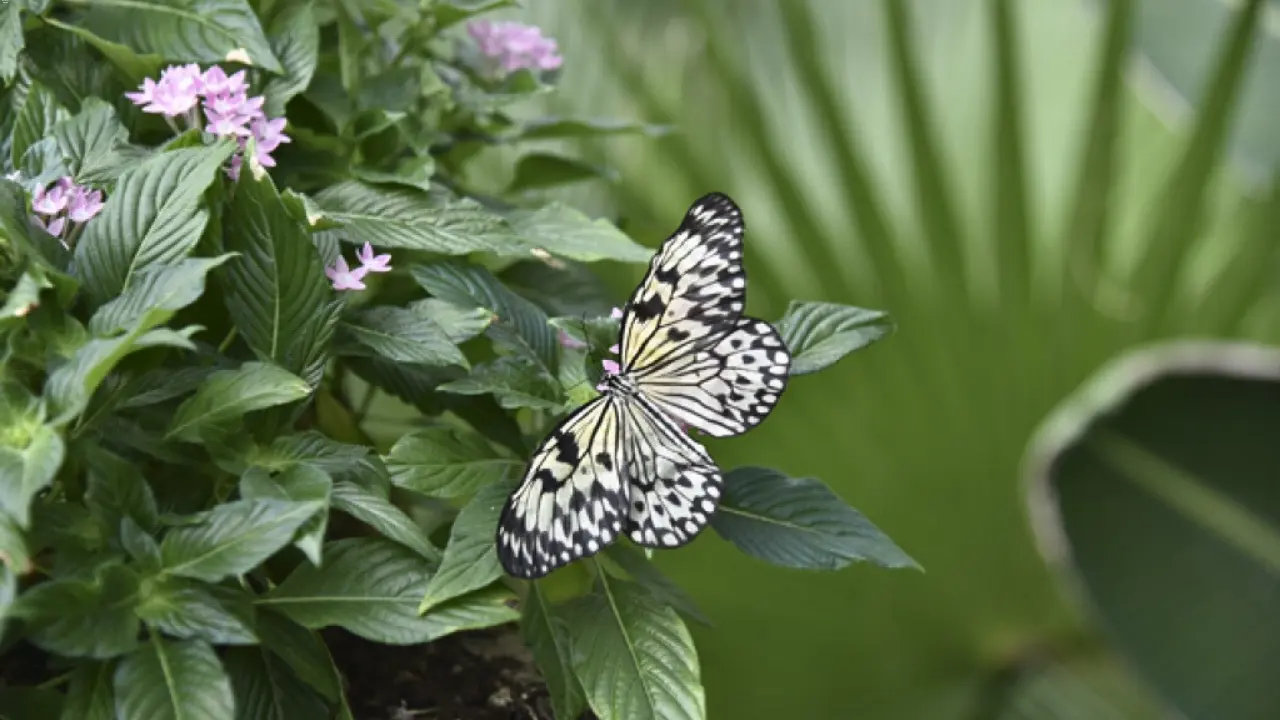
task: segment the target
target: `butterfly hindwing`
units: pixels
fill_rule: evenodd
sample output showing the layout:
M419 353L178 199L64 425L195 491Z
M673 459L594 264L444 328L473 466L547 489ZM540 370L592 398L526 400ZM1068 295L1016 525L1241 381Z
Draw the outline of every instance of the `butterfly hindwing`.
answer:
M679 358L636 379L639 391L664 413L711 436L724 437L740 434L760 423L774 408L786 386L792 358L776 329L763 320L742 316L731 331L723 333L703 350Z
M519 487L514 491L501 512L497 536L498 557L505 570L514 577L538 578L576 559L594 554L614 540L624 526L628 488L621 475L623 422L617 406L626 401L604 395L584 405L560 423L537 447Z
M621 356L622 372L640 373L692 351L708 336L736 321L744 308L746 280L742 262L743 222L741 210L727 197L717 192L701 198L691 206L679 228L661 246L651 261L648 271L628 302L622 321Z
M641 397L622 406L625 446L625 475L629 485L629 502L625 532L633 542L646 547L672 548L686 544L705 528L717 506L723 489L721 473L704 448Z

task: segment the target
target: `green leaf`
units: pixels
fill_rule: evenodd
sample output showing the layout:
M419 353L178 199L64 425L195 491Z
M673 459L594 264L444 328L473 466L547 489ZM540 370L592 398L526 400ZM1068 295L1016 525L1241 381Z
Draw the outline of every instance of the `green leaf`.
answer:
M0 688L0 706L4 711L3 720L44 720L61 714L63 696L57 691L50 688L13 686Z
M12 516L21 527L27 527L30 519L29 511L31 501L35 495L51 484L62 463L65 452L65 445L61 436L54 428L42 423L19 431L15 428L7 428L10 432L21 432L21 437L14 438L22 443L17 447L0 447L0 511Z
M449 600L486 586L503 576L503 570L498 561L495 540L500 512L514 485L507 482L494 482L480 489L472 499L462 508L454 521L440 566L430 579L418 609L418 613L426 613Z
M12 593L16 593L16 575L24 575L30 572L32 568L27 542L19 525L8 513L0 512L0 635L2 635L4 618L7 613L7 608L13 599Z
M310 2L288 5L271 19L267 29L268 40L272 50L279 59L284 69L283 74L272 76L264 86L263 93L266 99L264 111L268 117L283 116L288 102L307 88L314 74L318 60L320 33Z
M317 632L301 626L279 613L263 608L257 614L257 627L263 646L286 662L297 676L331 702L338 702L342 697L342 680L334 666L327 647Z
M622 120L606 119L583 119L548 117L527 122L519 135L524 140L585 138L625 134L641 134L651 137L659 137L670 133L673 127L665 125L653 125Z
M485 268L454 261L411 267L411 274L418 283L436 298L465 308L483 308L498 316L498 322L509 326L503 337L508 345L535 358L548 370L555 371L558 347L553 329L549 327L547 315L534 304L505 287ZM510 340L512 335L523 344L523 348L515 348ZM489 332L492 338L497 326L491 326Z
M625 720L648 718L696 720L706 717L705 700L696 653L691 636L675 611L660 604L637 585L609 580L603 574L594 592L567 605L564 612L572 638L572 663L591 708L601 720Z
M119 523L120 544L135 562L137 568L144 572L151 573L157 572L160 568L161 562L161 555L158 542L148 531L143 529L133 518L126 516Z
M7 293L3 305L0 309L0 322L8 320L18 320L25 317L39 305L39 297L41 290L52 287L51 283L38 271L26 270L20 277L17 283Z
M428 318L441 327L450 341L455 344L460 344L481 334L491 325L494 317L493 313L483 308L461 306L436 298L430 297L408 304L407 309L416 316Z
M441 392L454 393L465 395L481 395L492 394L503 408L512 409L524 407L539 409L558 410L563 408L565 401L560 384L540 367L522 357L506 356L491 362L476 366L469 376L440 385L437 389Z
M438 562L442 556L440 550L430 543L423 531L407 514L385 497L362 485L351 481L340 480L335 482L331 499L334 509L339 510L368 525L383 536L412 550L429 561Z
M143 528L154 529L158 522L158 512L156 500L149 485L138 466L115 454L99 448L95 448L85 454L87 480L84 498L85 505L104 527L113 528L119 527L122 519L130 518Z
M465 428L440 426L427 428L402 436L384 459L394 484L429 496L449 498L468 495L485 486L511 477L526 464L523 460L499 453L483 436L476 432Z
M526 597L522 618L520 623L523 636L547 685L555 718L580 718L585 708L585 699L582 688L573 670L571 640L568 626L547 600L540 583L533 583Z
M336 625L372 641L399 645L423 643L462 630L493 626L515 620L519 614L513 609L514 597L506 588L488 588L454 600L426 616L418 616L417 605L424 594L433 568L433 564L400 545L382 539L360 538L331 542L324 548L327 561L323 569L302 564L280 585L259 601L260 607L268 607L283 613L306 627L318 628Z
M228 311L244 339L260 357L272 360L314 385L320 380L327 357L326 353L342 304L333 298L318 252L303 224L293 217L268 175L256 179L251 172L241 173L235 194L223 216L223 233L226 250L241 252L223 274Z
M84 409L91 395L120 360L130 353L140 348L143 338L149 334L144 325L140 325L126 335L107 339L93 339L81 346L68 361L61 365L46 380L45 395L59 412L53 421L58 424L64 423Z
M201 640L170 641L153 634L149 642L141 646L121 662L114 676L117 717L156 720L226 720L234 715L234 699L229 680L212 646Z
M380 248L401 248L423 250L449 255L464 255L474 252L491 252L504 256L527 255L530 247L520 241L503 218L469 199L446 199L410 189L391 189L350 181L328 187L314 199L327 216L344 224L350 241L357 244L369 242Z
M127 167L128 160L116 150L127 143L128 131L119 121L113 106L98 97L88 97L82 101L79 112L74 116L53 126L50 131L77 182L81 184L112 181Z
M390 360L432 366L456 365L469 368L468 360L458 347L452 342L443 328L432 320L407 309L391 306L377 306L358 311L342 323L342 329L371 351Z
M148 266L175 262L191 253L207 223L209 212L200 206L202 196L235 146L231 141L222 141L206 148L189 148L160 153L122 174L99 216L85 226L85 233L76 246L76 266L80 279L96 305L119 295L137 280L137 275Z
M64 705L62 709L61 720L115 720L114 699L112 680L115 669L115 663L110 661L104 662L90 662L79 665L71 674Z
M160 403L183 396L196 390L218 368L213 366L182 366L157 368L143 373L130 382L130 389L135 391L120 402L119 409L139 408Z
M710 625L710 622L684 590L659 570L656 565L647 559L644 553L626 545L614 543L605 549L604 555L625 573L625 579L629 579L643 586L657 601L674 609L686 617L704 625Z
M279 74L283 69L273 53L260 24L246 0L95 0L81 20L85 28L104 39L173 61L211 63L234 62L260 67Z
M310 394L311 388L300 378L272 364L256 362L248 362L236 369L216 371L200 386L195 395L183 402L176 410L165 437L199 442L199 429L237 418L252 411L284 404L301 399Z
M51 128L69 117L67 111L58 101L54 94L42 84L34 82L28 91L14 123L11 141L11 162L16 167L21 166L23 158L29 148L50 134Z
M249 595L237 589L211 586L187 578L173 577L162 577L144 582L143 599L136 611L139 618L153 628L175 638L203 640L215 645L236 645L255 644L259 641L253 628L253 606Z
M20 9L18 5L12 2L0 7L0 77L6 86L11 82L17 73L18 65L18 58L25 46Z
M615 183L618 178L616 171L577 159L548 153L530 153L522 156L518 161L511 180L506 189L507 194L533 190L540 190L567 184L589 180L602 179Z
M431 4L430 9L435 19L435 25L438 31L467 20L475 16L518 4L513 0L442 0Z
M235 695L236 719L241 720L309 720L332 717L329 709L316 692L300 679L285 662L264 648L243 647L228 649L223 659Z
M249 465L276 471L286 470L300 464L305 464L332 474L355 471L366 464L372 449L365 446L342 443L313 430L276 438L268 447L255 449L247 460Z
M46 186L71 172L65 161L56 139L52 137L45 137L32 144L23 155L20 170L21 176L29 186L44 185Z
M432 178L435 174L435 162L433 157L428 155L424 157L412 157L401 159L390 169L382 169L360 166L353 167L351 171L354 177L367 183L398 185L426 192L433 192Z
M845 356L889 335L896 328L887 313L833 303L792 301L785 315L777 324L777 328L792 355L791 375L802 375L818 371L834 364Z
M553 203L534 211L518 211L511 216L517 234L527 242L560 257L587 262L606 260L636 263L648 263L654 251L636 243L607 220L590 218L579 211L561 203Z
M725 475L725 492L710 523L716 532L747 554L773 564L788 567L822 570L840 569L856 561L864 560L889 568L919 568L918 564L863 515L846 504L824 484L813 478L792 478L772 469L748 466L734 469Z
M100 307L89 321L89 332L101 337L107 337L139 326L152 327L165 323L179 310L195 302L204 292L206 275L233 256L227 254L214 258L186 258L171 264L152 265L137 273L134 281L122 295Z
M78 37L101 52L103 56L133 82L139 83L146 77L157 78L164 63L163 58L157 55L136 52L131 48L116 42L109 41L81 27L64 23L56 18L45 16L41 20L47 24Z
M548 315L581 318L585 315L590 317L606 316L615 305L612 292L603 281L588 265L578 262L561 262L555 268L542 261L530 260L515 263L503 269L497 276L504 284L541 307Z
M175 528L167 533L160 547L164 568L170 574L212 582L217 582L229 576L247 573L291 541L297 529L318 511L319 504L312 502L296 502L274 499L237 500L217 506L194 523Z
M27 620L27 638L43 650L64 656L106 659L128 652L134 648L139 628L134 609L138 602L138 578L134 572L118 564L102 567L92 581L73 579L59 579L42 583L26 591L14 609L15 614Z
M248 472L242 477L240 485L241 496L246 499L269 498L315 503L319 508L313 516L299 528L294 542L314 565L322 564L322 547L328 520L330 498L333 485L332 478L324 471L310 465L296 465L273 477L263 472Z

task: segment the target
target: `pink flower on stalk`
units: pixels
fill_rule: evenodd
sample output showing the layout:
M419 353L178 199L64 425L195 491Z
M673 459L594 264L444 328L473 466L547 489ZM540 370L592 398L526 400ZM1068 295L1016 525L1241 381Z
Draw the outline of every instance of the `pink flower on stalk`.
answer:
M260 115L251 122L251 130L255 139L256 157L259 163L265 167L274 167L276 162L270 153L277 149L280 144L292 142L290 138L282 132L288 120L284 116L269 120Z
M32 206L34 211L42 215L51 216L61 213L67 206L70 200L70 191L73 186L70 177L63 177L47 190L43 185L35 187L32 198Z
M613 307L610 313L610 319L621 320L623 316L623 312L621 308Z
M362 290L366 287L362 280L367 271L365 267L350 269L345 259L339 255L333 267L325 267L325 273L332 282L332 287L336 290Z
M245 80L246 73L243 69L228 77L220 66L214 65L207 70L202 77L202 83L201 90L204 95L215 95L223 93L235 94L244 92L248 86Z
M129 99L148 113L162 114L171 117L181 116L196 105L202 89L202 79L198 64L192 64L180 66L170 66L163 71L159 81L145 79L139 91L125 94Z
M538 27L514 22L492 22L483 20L469 23L467 29L482 54L496 62L502 71L509 73L521 69L552 70L560 67L564 59L559 55L556 41L544 36Z
M239 176L243 161L242 155L238 152L233 155L228 166L225 171L229 178L233 181L237 181Z
M104 207L102 191L98 190L92 190L85 186L74 186L71 192L67 216L74 223L84 223L96 216Z
M37 217L33 219L37 225L51 235L56 237L61 235L65 227L66 221L66 217L58 217L50 221L46 224L41 218Z
M363 269L369 272L388 272L392 269L390 265L391 254L374 255L374 250L370 243L366 242L361 249L357 253L357 257L361 263Z

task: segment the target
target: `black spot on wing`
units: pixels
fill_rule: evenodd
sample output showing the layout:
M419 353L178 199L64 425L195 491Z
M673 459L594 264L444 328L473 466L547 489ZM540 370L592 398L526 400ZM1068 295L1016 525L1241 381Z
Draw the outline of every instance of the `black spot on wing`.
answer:
M666 304L655 293L636 303L629 308L635 320L642 322L661 316L666 309Z

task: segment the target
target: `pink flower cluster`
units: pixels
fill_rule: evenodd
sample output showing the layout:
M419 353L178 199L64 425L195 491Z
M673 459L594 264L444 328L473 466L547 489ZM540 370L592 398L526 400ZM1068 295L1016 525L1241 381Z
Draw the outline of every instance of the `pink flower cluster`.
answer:
M392 269L390 264L391 254L374 255L374 249L367 241L357 253L357 258L360 262L360 267L354 269L350 268L345 258L339 255L333 267L325 267L325 274L330 279L335 290L362 290L366 287L363 282L363 277L370 272L388 272Z
M77 185L70 176L64 176L48 187L41 185L36 187L32 196L32 209L36 213L34 221L48 233L61 239L69 221L77 226L82 225L95 216L104 208L103 193L86 186Z
M216 136L237 138L241 151L232 158L227 172L232 179L237 179L243 160L243 151L250 136L255 140L255 158L264 167L273 167L277 164L271 154L280 144L291 142L283 131L287 121L284 117L268 119L262 109L265 99L261 96L249 97L244 69L229 76L216 64L202 73L198 65L194 63L180 66L171 66L162 71L159 82L147 77L137 92L126 93L127 97L146 112L164 115L168 119L183 117L189 128L203 125L204 130ZM203 123L194 108L202 100L204 119Z
M505 74L522 69L551 70L561 67L564 58L558 54L558 47L555 40L544 36L538 27L512 22L475 21L468 24L467 31L476 43L481 53L494 62Z

